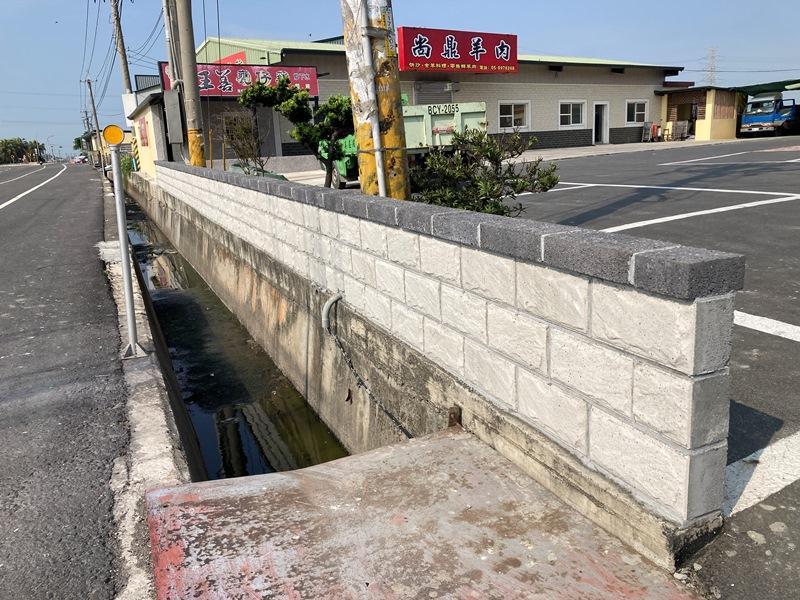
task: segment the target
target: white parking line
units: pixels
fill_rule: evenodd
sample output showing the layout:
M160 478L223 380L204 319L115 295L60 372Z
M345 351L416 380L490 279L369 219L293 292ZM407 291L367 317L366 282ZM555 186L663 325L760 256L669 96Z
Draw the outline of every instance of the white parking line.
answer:
M794 341L800 342L800 327L795 325L767 318L738 311L734 311L734 323L737 325Z
M577 182L560 182L565 185L620 188L641 189L652 189L681 191L704 192L755 195L784 196L792 193L788 192L774 192L751 190L728 189L710 188L680 187L669 186L622 184L593 183Z
M800 200L800 194L775 198L716 208L664 217L617 226L604 229L601 231L610 232L616 232L662 223L685 219L693 217L750 208L766 205L786 202Z
M762 165L766 164L777 165L800 162L797 160L776 160L772 161L739 161L717 162L706 162L702 164L694 165L692 166L714 166L737 165Z
M47 167L43 166L41 168L30 171L18 177L3 181L0 181L0 185L1 185L15 181L22 178L27 177L27 176L45 169Z
M62 170L52 177L44 181L0 205L0 210L12 204L23 197L42 187L61 175L66 169L66 165L62 165Z
M558 187L548 190L548 192L565 191L588 188L591 187L595 187L595 184L579 184L577 185L571 185L571 187Z
M776 442L726 467L724 488L723 513L726 517L735 514L760 502L800 479L800 433L795 433Z
M662 163L657 166L665 166L685 164L728 157L741 155L750 153L750 151L739 152L713 156L688 160Z

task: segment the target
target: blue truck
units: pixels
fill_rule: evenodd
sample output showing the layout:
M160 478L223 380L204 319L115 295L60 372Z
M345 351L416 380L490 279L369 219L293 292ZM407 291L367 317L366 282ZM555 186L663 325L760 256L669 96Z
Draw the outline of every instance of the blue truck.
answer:
M800 107L794 99L784 99L781 94L773 95L755 96L748 102L745 110L742 114L740 132L742 136L747 136L759 134L768 134L777 135L800 132Z

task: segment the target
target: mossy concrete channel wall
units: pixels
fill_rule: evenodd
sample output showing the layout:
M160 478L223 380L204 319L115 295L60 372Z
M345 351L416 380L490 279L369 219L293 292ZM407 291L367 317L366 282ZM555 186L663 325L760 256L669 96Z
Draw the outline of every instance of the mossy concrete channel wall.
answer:
M155 181L133 174L128 183L129 192L270 355L352 453L386 444L446 428L450 407L459 406L463 425L569 504L659 564L669 568L684 549L719 526L728 428L728 365L733 314L733 291L742 287L745 260L741 256L684 247L620 235L365 196L358 193L223 173L172 163L158 163ZM357 372L367 382L369 393L358 386L333 337L323 331L320 316L324 303L339 290L344 294L331 315L333 329Z

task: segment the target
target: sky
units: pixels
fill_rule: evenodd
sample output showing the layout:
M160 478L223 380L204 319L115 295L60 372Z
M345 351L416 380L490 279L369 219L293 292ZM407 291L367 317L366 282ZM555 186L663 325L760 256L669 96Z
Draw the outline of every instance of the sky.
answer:
M609 58L686 67L678 79L704 83L709 47L717 50L717 85L738 85L800 77L800 46L797 25L800 20L800 1L713 0L709 2L678 0L656 3L626 0L572 0L568 2L529 0L437 0L393 0L395 24L518 34L520 52ZM85 78L93 79L101 127L111 123L124 124L120 96L122 88L118 65L114 64L108 0L0 0L0 138L13 137L36 138L72 155L72 139L82 133L81 111L87 106ZM195 42L217 35L217 3L221 36L293 40L312 40L341 35L340 0L193 0ZM165 59L164 33L154 28L161 10L161 0L120 0L124 35L132 74L156 73L155 61Z

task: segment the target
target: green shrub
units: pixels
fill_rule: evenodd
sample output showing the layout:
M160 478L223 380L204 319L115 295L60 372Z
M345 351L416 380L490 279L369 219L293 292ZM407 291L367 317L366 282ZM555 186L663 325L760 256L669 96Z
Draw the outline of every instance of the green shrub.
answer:
M473 129L454 134L452 148L448 150L437 149L430 153L422 164L411 170L412 189L418 190L413 199L421 202L487 213L511 216L519 214L523 209L520 204L513 206L513 202L519 194L530 192L536 193L548 191L558 183L557 168L553 163L543 167L540 158L532 162L512 164L507 161L519 157L535 144L535 139L525 140L517 133L500 136L491 135L481 130Z

